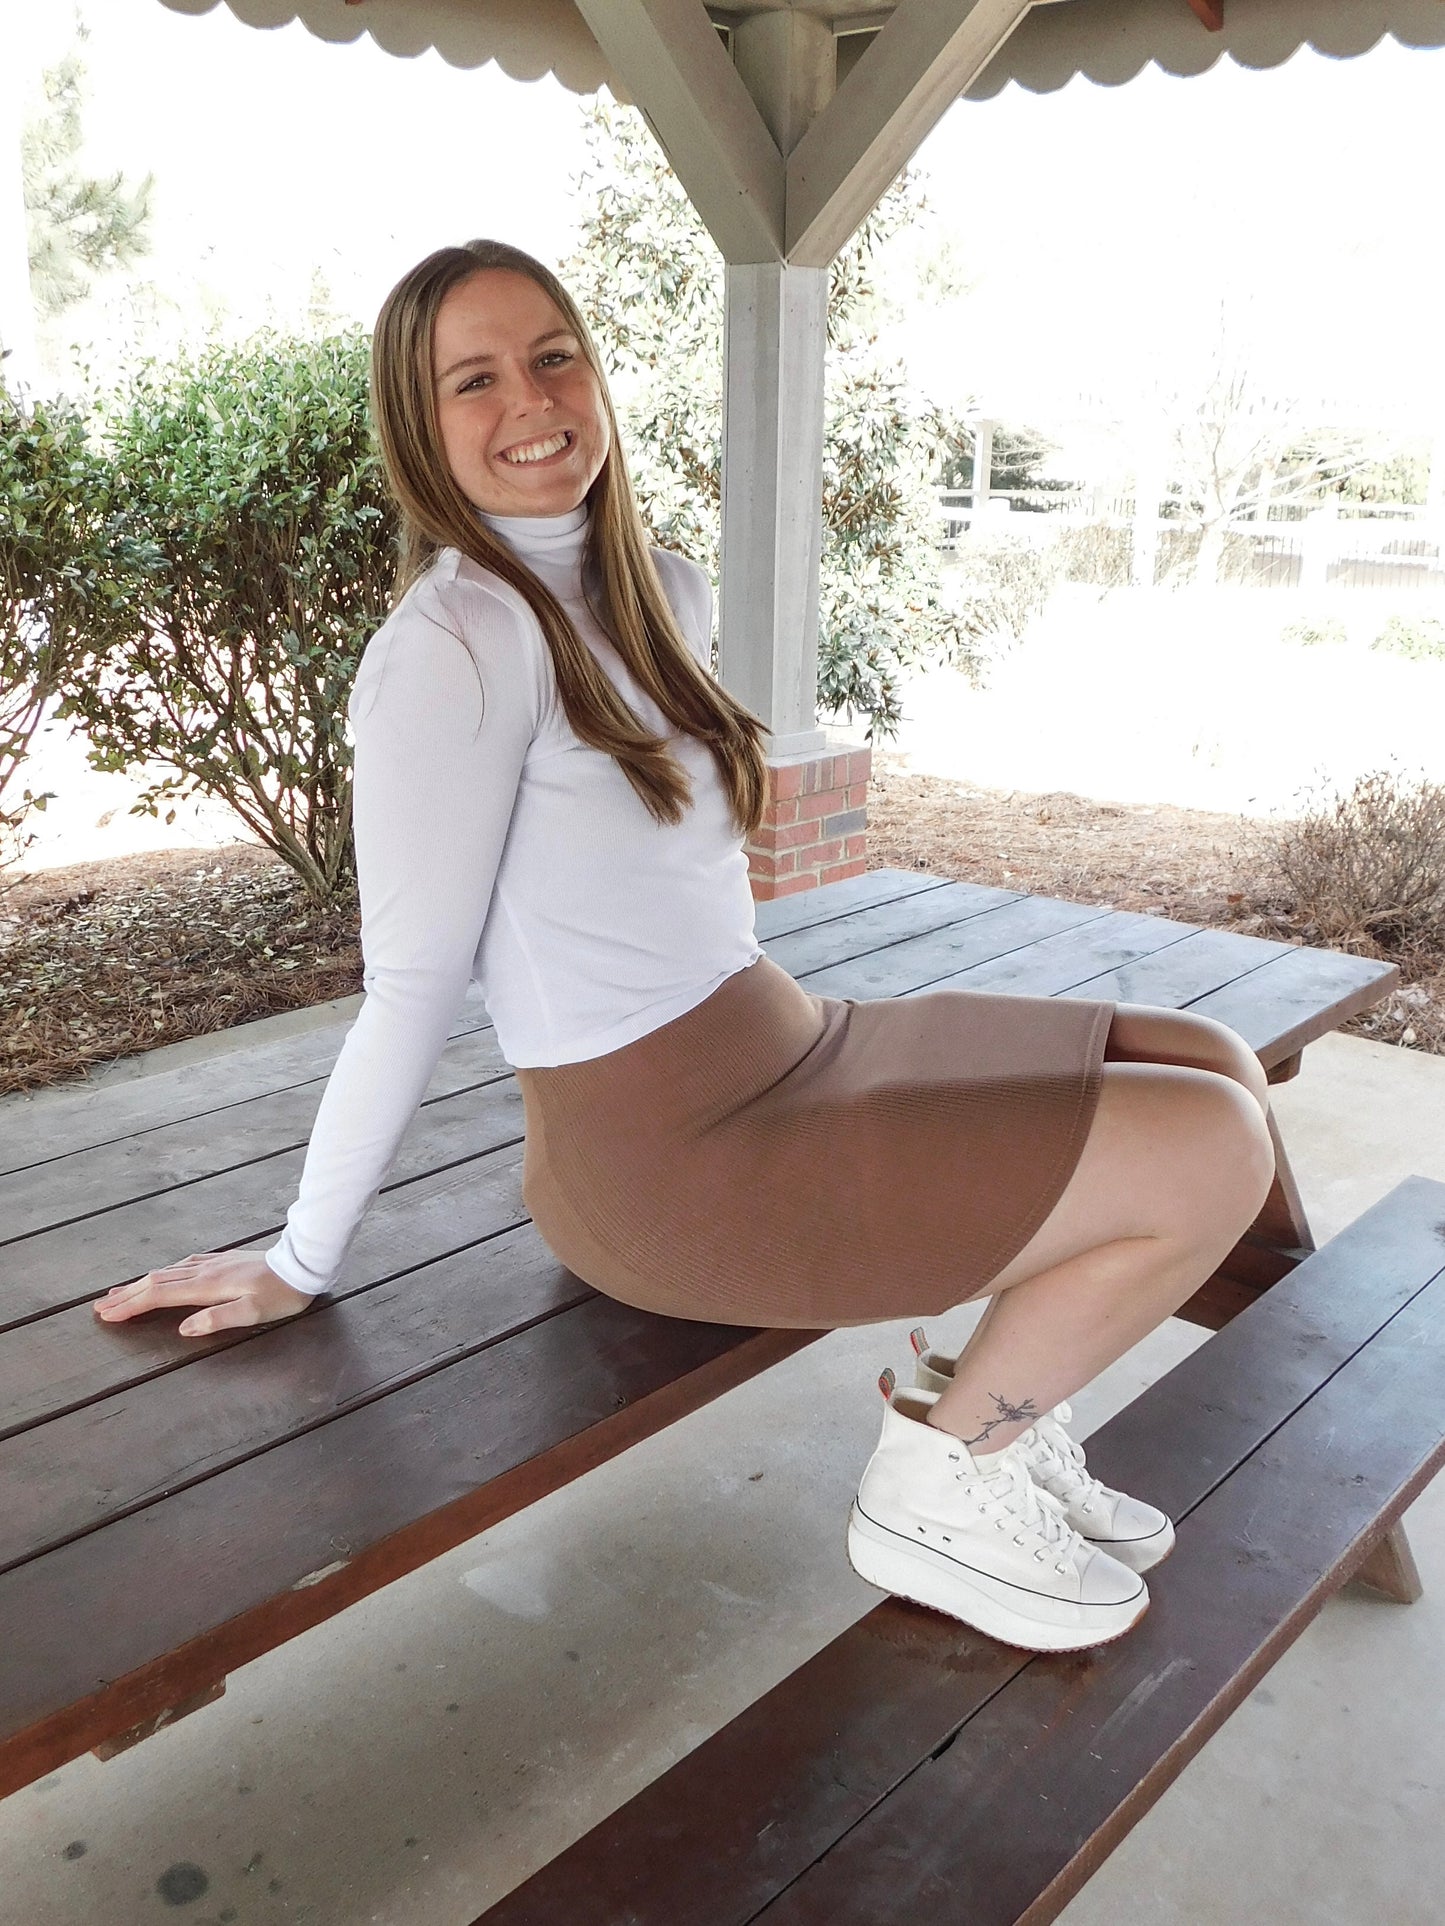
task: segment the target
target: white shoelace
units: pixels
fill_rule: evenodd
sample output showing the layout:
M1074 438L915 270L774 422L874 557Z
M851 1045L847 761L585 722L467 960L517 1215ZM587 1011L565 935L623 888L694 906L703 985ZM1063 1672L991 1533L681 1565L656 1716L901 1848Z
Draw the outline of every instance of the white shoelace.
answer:
M1063 1575L1082 1544L1081 1535L1066 1523L1061 1502L1035 1485L1020 1457L1009 1456L987 1474L963 1469L954 1475L961 1482L977 1483L987 1495L977 1499L979 1513L1006 1531L1010 1522L1022 1528L1014 1533L1014 1542L1022 1548L1030 1534L1041 1541L1034 1554L1040 1562L1053 1553L1056 1570Z
M1022 1439L1030 1461L1040 1477L1051 1481L1059 1487L1053 1494L1061 1500L1077 1501L1086 1512L1101 1502L1105 1488L1101 1479L1087 1473L1084 1450L1061 1426L1056 1418L1053 1429L1056 1435L1046 1434L1034 1426Z

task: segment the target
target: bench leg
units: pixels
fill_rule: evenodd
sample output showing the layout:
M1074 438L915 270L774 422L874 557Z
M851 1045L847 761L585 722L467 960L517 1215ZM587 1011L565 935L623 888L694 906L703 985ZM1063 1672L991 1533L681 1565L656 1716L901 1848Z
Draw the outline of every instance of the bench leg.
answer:
M1354 1574L1355 1579L1370 1589L1395 1602L1407 1604L1414 1602L1423 1595L1423 1585L1403 1524L1396 1524L1387 1533Z
M1269 1193L1254 1223L1221 1266L1177 1315L1215 1330L1222 1327L1272 1285L1287 1275L1316 1248L1293 1172L1272 1112L1268 1123L1276 1157L1276 1173Z
M226 1679L222 1680L195 1693L123 1733L92 1747L93 1756L103 1761L107 1761L132 1748L178 1720L220 1699L226 1691Z

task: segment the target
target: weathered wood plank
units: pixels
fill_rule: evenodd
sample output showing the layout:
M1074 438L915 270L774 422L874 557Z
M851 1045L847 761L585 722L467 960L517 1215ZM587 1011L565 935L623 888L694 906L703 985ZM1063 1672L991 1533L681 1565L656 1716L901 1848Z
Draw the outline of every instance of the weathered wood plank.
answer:
M984 960L929 986L922 994L945 990L974 990L1038 996L1059 996L1106 970L1182 943L1192 932L1189 927L1130 912L1111 911L1074 929L1067 929L1020 950Z
M0 1173L118 1139L328 1075L352 1018L343 1015L300 1033L262 1043L249 1043L169 1069L96 1085L80 1082L0 1099ZM469 993L450 1033L453 1039L490 1026L479 990Z
M592 1292L562 1267L535 1238L512 1231L361 1294L345 1307L325 1303L300 1319L249 1334L244 1360L211 1352L191 1360L183 1369L97 1401L0 1442L0 1571L199 1480L584 1301Z
M939 1616L888 1600L485 1915L485 1926L547 1926L564 1915L572 1926L613 1926L618 1919L667 1920L670 1926L744 1926L994 1697L1001 1687L1034 1662ZM1402 1186L1230 1328L1184 1360L1090 1439L1089 1462L1105 1476L1185 1517L1440 1275L1445 1253L1438 1225L1445 1213L1445 1186L1417 1178ZM1070 1676L1095 1663L1086 1656L1042 1662ZM966 1851L973 1832L955 1822L945 1827ZM872 1920L902 1919L906 1911L883 1902ZM1165 1599L1175 1560L1153 1582ZM706 1864L714 1873L706 1882L690 1878L687 1869ZM948 1903L939 1918L973 1918ZM826 1909L804 1915L811 1921L831 1918Z
M1225 1023L1242 1035L1267 1066L1290 1055L1382 999L1400 981L1396 966L1342 953L1293 947L1285 955L1218 990L1191 1001L1186 1007Z
M817 1333L761 1332L653 1316L596 1296L531 1328L0 1576L0 1796L102 1740L129 1730L242 1664L454 1546L803 1346Z
M1204 929L1168 946L1079 982L1069 993L1084 998L1177 1008L1237 981L1289 951L1289 945L1231 932Z
M755 904L755 930L760 944L860 910L892 902L902 903L911 897L946 886L948 880L919 872L878 869L809 891Z
M180 1338L174 1318L148 1318L118 1326L101 1324L91 1313L89 1295L80 1305L44 1317L0 1335L0 1428L10 1434L104 1394L189 1364L209 1351L253 1340L255 1333L224 1334L209 1338ZM528 1220L521 1198L521 1146L514 1145L383 1193L366 1214L331 1297L348 1298L374 1284L414 1273L424 1264L474 1246ZM485 1256L477 1256L484 1277Z
M104 1289L196 1251L232 1246L275 1235L296 1192L304 1160L304 1147L299 1147L46 1231L0 1248L0 1326L99 1295ZM448 1166L467 1164L483 1151L521 1142L523 1131L522 1101L515 1078L510 1077L461 1096L440 1099L418 1112L405 1135L382 1195Z
M56 1157L0 1178L0 1247L17 1239L251 1163L307 1144L327 1079L323 1077L107 1143ZM420 1107L424 1109L443 1098L460 1097L512 1074L500 1055L494 1030L487 1027L448 1042Z
M1020 893L965 884L952 884L902 900L860 911L767 941L763 946L772 960L797 977L889 947L909 938L965 922L972 917L1020 899Z
M869 955L812 972L800 978L805 988L817 994L860 999L901 995L926 989L972 965L1025 948L1061 930L1077 929L1114 913L1100 907L1071 904L1050 898L1024 897L941 930L924 933Z

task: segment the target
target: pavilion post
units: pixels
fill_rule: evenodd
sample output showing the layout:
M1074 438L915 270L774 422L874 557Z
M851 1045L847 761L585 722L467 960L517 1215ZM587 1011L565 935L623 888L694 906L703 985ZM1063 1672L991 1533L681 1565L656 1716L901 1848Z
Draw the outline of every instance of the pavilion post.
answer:
M792 755L823 746L815 715L816 695L828 270L771 263L727 266L726 293L719 672L726 686L761 717L774 732L773 754Z
M769 725L770 794L764 821L748 845L754 894L767 899L861 873L865 866L866 794L872 754L865 746L829 743L816 721L826 331L829 269L774 263L729 265L726 271L725 371L719 672L724 684Z
M604 56L635 100L725 257L726 285L719 672L723 683L770 727L771 787L766 819L748 847L755 895L771 898L862 871L870 751L825 737L816 719L823 465L823 387L830 263L949 104L965 90L1028 11L1031 0L901 0L840 82L834 24L804 7L770 6L734 19L725 44L701 0L573 0Z

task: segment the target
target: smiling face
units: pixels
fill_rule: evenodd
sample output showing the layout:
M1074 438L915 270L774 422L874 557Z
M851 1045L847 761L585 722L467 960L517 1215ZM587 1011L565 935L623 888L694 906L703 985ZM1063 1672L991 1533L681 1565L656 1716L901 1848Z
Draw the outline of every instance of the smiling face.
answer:
M490 267L470 276L447 292L438 309L433 336L438 419L446 461L459 487L476 508L502 517L559 515L580 505L602 467L609 449L609 429L601 386L563 314L542 287L523 272Z

